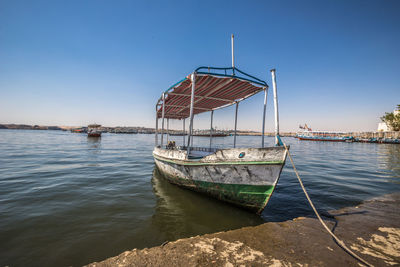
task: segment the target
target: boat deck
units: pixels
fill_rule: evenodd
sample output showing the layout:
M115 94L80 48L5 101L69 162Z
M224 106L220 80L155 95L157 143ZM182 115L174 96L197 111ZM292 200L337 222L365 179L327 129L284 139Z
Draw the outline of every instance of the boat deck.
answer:
M189 158L190 159L200 159L205 157L215 152L203 151L190 151Z
M189 159L196 160L202 159L203 158L209 155L214 153L218 150L217 148L203 147L191 147L189 155ZM187 147L180 146L182 147L177 147L176 149L180 150L187 151Z

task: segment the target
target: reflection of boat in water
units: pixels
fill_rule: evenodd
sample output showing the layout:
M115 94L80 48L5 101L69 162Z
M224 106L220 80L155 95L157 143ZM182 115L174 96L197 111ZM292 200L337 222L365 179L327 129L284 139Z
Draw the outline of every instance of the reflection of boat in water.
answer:
M235 229L247 226L260 224L264 222L260 217L247 211L235 208L222 202L188 190L186 190L171 184L160 174L157 168L154 168L152 180L151 181L154 193L157 197L157 203L155 209L155 213L152 218L151 225L159 230L158 236L164 236L165 240L175 240L180 238L221 231L229 229Z
M264 147L265 110L268 86L266 82L247 74L233 66L229 68L199 67L191 74L172 86L163 93L156 106L157 111L156 130L156 146L153 152L156 165L162 174L172 183L193 190L204 193L219 199L260 213L265 207L275 188L286 159L287 152L281 144L279 133L277 98L275 76L275 70L271 70L274 88L276 136L276 147ZM212 146L212 137L210 137L210 147L193 147L193 115L211 111L211 123L210 132L212 128L213 110L236 105L234 140L234 148L218 149ZM260 92L265 92L262 146L255 148L248 147L242 148L236 148L237 111L240 102ZM168 125L169 119L184 120L189 117L189 131L187 145L178 146L163 143L165 117ZM158 121L162 118L161 143L158 145Z
M97 137L97 138L101 137L101 130L100 132L99 127L101 127L101 125L95 124L90 124L92 125L88 125L88 137Z

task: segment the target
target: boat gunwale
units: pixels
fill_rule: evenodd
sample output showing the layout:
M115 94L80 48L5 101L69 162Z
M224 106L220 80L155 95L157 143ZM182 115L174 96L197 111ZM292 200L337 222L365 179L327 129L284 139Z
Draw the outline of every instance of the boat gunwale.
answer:
M173 159L164 157L156 154L153 151L153 156L154 158L162 161L180 165L195 166L217 165L283 165L285 162L285 160L275 161L242 161L244 160L238 161L221 161L217 162L213 161L209 161L189 160L191 159L185 160Z

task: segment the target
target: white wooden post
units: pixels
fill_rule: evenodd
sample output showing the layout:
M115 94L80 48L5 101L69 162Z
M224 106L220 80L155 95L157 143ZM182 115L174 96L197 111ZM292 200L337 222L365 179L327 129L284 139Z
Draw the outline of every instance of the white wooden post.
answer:
M278 135L279 137L279 120L278 105L277 92L276 77L276 73L275 75L276 70L274 69L271 70L271 71L273 87L274 98L274 102L275 120L275 140L276 144L279 144Z

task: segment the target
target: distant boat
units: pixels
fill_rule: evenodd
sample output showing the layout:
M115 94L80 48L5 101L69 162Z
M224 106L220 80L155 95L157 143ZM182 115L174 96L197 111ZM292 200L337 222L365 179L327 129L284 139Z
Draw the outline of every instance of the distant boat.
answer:
M82 128L77 128L79 129L71 129L71 132L74 133L86 133L87 132L86 129Z
M297 133L296 136L299 140L316 141L323 141L344 142L351 142L355 141L353 136L349 136L348 133L341 132L327 131L311 131L306 129L306 130Z
M184 133L171 133L168 135L173 136L185 136L188 134Z
M372 137L374 138L355 138L356 143L357 142L368 143L382 143L382 139L380 138L376 138Z
M100 132L99 127L101 127L101 125L95 124L90 124L92 125L88 125L88 137L101 137L101 130Z
M196 133L195 133L191 136L202 137L224 137L229 136L229 133L221 132L212 132L211 134L206 132L198 132Z

